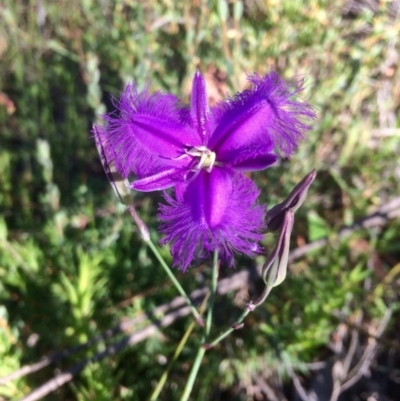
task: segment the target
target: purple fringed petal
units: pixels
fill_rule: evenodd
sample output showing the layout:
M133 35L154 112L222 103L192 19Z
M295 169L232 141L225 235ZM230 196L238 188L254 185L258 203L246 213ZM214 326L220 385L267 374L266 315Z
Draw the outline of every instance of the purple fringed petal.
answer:
M208 174L204 169L192 183L188 185L185 196L185 201L190 205L192 218L196 223L206 226L212 230L221 222L225 214L229 198L232 192L232 174L227 170L219 168L214 168L212 172Z
M241 155L242 156L235 159L228 165L236 171L241 172L261 171L271 166L276 162L278 158L275 154L271 153L263 154L257 154L257 152L253 152L249 151Z
M262 78L255 74L248 78L254 87L237 94L233 98L219 104L212 110L217 125L208 145L209 148L218 153L218 157L226 159L236 151L242 152L256 144L262 152L266 153L276 146L280 148L284 155L290 155L297 147L297 143L310 128L307 122L315 118L314 110L308 103L292 99L303 89L303 81L299 82L297 86L290 86L280 79L276 73L272 72Z
M169 205L161 205L159 217L163 222L161 228L162 232L166 235L161 244L171 244L171 251L175 265L185 272L195 258L208 256L217 248L221 259L225 265L234 266L233 251L240 252L251 256L260 250L258 243L262 238L264 207L255 203L259 193L252 181L230 170L214 167L211 173L202 170L197 178L186 187L186 191L176 199L164 194Z
M175 186L179 181L183 181L185 172L185 170L175 168L171 168L152 175L135 181L130 185L131 189L143 192L149 192L159 190L163 190Z
M139 94L134 85L130 84L126 88L119 101L116 105L119 111L118 115L109 114L102 117L107 121L107 125L104 129L108 147L115 155L117 167L126 178L131 171L140 177L151 175L166 163L172 165L165 160L176 158L184 154L184 149L202 144L194 130L190 126L190 118L188 110L180 107L178 99L174 95L158 93L150 94L147 89ZM181 165L181 160L177 160L176 167Z
M192 122L197 131L198 134L201 139L203 145L205 145L208 141L212 127L212 121L209 121L212 117L209 107L205 80L201 73L197 71L194 76L192 85L191 104L191 114Z

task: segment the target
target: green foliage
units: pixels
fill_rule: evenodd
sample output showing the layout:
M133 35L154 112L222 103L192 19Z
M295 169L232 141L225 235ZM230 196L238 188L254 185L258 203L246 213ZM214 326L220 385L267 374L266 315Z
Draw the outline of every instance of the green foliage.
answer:
M90 257L78 248L77 257L78 266L76 274L70 278L63 272L60 273L60 284L56 283L53 287L54 294L59 300L65 298L70 304L73 321L73 326L65 328L68 335L73 336L81 342L87 341L89 332L88 323L93 315L93 311L95 304L99 302L101 298L106 295L106 287L107 279L101 267L101 256L95 255Z
M208 352L194 394L203 401L218 387L233 400L245 399L254 374L287 376L291 368L306 372L308 362L324 358L339 321L334 315L338 310L349 318L361 310L368 320L380 318L389 304L398 306L399 224L393 219L380 230L361 230L342 241L335 234L342 225L349 225L399 193L399 94L400 70L392 57L399 53L399 23L390 12L390 2L382 2L375 13L365 7L359 14L345 15L345 1L334 2L326 0L290 1L199 0L195 1L74 0L42 1L3 0L0 5L0 282L0 377L55 351L80 344L123 319L134 317L178 296L154 258L132 229L132 221L113 195L99 161L89 129L99 114L113 109L111 95L117 96L126 82L134 79L140 89L150 80L153 88L173 92L187 102L192 74L198 67L205 74L213 101L246 86L245 73L265 73L273 69L286 78L307 79L306 97L317 109L319 119L293 159L254 176L262 190L261 200L271 206L281 201L307 172L317 168L318 176L303 207L296 213L293 246L328 236L329 244L292 264L285 282L273 291L265 304L247 318L244 330L236 332L215 349ZM150 395L187 326L187 319L163 330L152 338L102 362L90 364L71 386L48 399L55 400L143 400ZM196 329L173 368L160 400L177 399L185 383L201 333ZM16 400L53 376L51 369L0 387L0 396ZM159 239L156 214L160 194L135 194L135 203L155 242ZM215 335L239 314L233 303L233 294L217 301ZM206 273L198 268L186 274L175 273L188 292L204 284ZM59 366L61 370L105 348L101 342L91 350L69 358ZM251 263L239 257L237 270ZM169 249L162 249L162 256L170 263ZM265 244L269 250L273 239L266 237Z
M18 340L18 335L19 335L17 327L10 328L7 310L4 306L0 306L0 352L2 363L0 367L0 378L11 372L19 368L19 361L22 356L20 349L16 353L14 350L14 346ZM11 382L6 385L0 387L0 396L10 398L21 397L27 389L23 379L15 382Z

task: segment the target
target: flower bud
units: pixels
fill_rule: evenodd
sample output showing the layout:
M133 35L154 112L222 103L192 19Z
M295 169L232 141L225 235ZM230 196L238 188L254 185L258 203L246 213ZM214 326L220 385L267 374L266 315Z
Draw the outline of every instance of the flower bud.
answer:
M263 266L262 271L262 276L266 285L264 290L260 297L254 302L250 302L247 306L247 310L252 311L258 306L263 303L271 291L273 287L277 286L283 282L286 277L289 256L290 240L294 222L294 213L290 210L286 210L283 216L283 219L280 226L280 231L278 240L273 250L269 255L267 260Z
M268 211L267 211L265 220L267 227L267 231L273 232L278 230L280 228L286 212L288 209L294 213L303 204L310 186L315 179L316 175L316 171L312 170L309 174L304 177L294 188L286 199L281 203L275 206Z
M278 240L273 251L272 251L263 267L262 272L263 279L267 286L268 287L273 287L277 286L283 282L286 276L289 255L290 239L294 222L294 212L286 209L281 226Z

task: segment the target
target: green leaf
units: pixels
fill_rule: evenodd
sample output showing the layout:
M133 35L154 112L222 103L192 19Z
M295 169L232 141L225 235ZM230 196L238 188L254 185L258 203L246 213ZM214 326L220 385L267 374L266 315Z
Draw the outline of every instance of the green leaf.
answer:
M314 211L309 211L307 215L309 232L308 233L310 241L315 241L321 238L323 238L329 236L330 232L330 231L325 221Z

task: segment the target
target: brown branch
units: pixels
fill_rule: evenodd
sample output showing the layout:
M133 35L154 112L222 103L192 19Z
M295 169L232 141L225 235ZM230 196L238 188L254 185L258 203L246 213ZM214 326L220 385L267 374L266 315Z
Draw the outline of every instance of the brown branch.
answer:
M370 341L359 361L349 373L345 372L343 376L339 375L335 377L333 374L334 382L334 387L331 396L330 401L337 401L341 393L353 386L356 382L360 380L362 376L366 374L378 349L379 344L379 340L382 336L389 322L393 312L393 309L388 308L379 324L376 335L376 336L369 335Z
M388 349L394 349L400 352L400 346L399 344L389 340L386 340L372 333L368 330L362 326L353 322L349 321L346 316L338 312L333 312L332 315L334 317L341 321L340 322L344 324L350 328L356 330L361 333L375 340L382 346Z
M295 388L299 396L302 400L303 401L317 401L317 399L315 393L308 394L307 392L302 385L299 378L298 377L294 372L292 369L289 373L292 380Z
M253 378L256 383L267 398L268 400L273 401L287 401L287 399L281 391L277 389L272 388L266 380L262 376L258 375L254 375Z
M376 339L372 338L359 362L349 373L347 379L341 386L341 392L343 392L355 384L366 372L369 368L375 355L378 348L378 342ZM376 337L379 339L383 334L389 322L392 315L392 309L387 309L384 316L381 321L378 329Z

